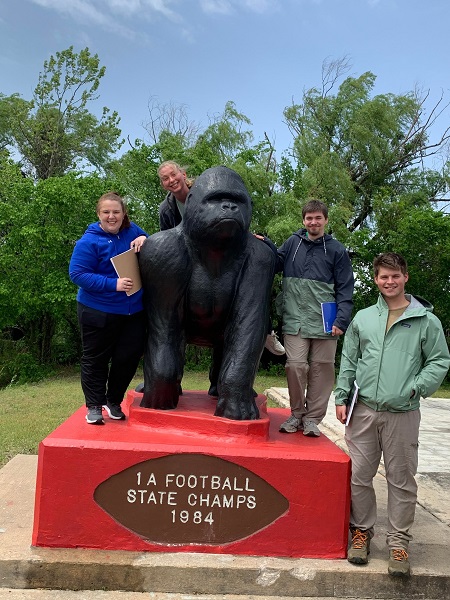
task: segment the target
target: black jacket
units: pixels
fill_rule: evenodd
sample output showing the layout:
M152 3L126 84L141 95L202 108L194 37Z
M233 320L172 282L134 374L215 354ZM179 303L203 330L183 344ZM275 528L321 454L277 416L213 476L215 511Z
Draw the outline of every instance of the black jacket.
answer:
M178 208L176 200L172 193L169 192L166 196L164 200L159 207L159 214L160 230L164 230L171 229L177 226L182 220L182 218Z

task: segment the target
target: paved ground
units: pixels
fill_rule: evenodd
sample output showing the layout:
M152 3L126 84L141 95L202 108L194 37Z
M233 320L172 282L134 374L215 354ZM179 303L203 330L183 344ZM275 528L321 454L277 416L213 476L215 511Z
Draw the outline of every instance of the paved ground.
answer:
M73 591L49 590L26 590L0 589L0 600L292 600L292 597L284 596L227 595L219 594L196 595L188 594L174 594L138 592L125 592L87 591L83 590L77 592ZM329 600L329 598L321 597L306 597L302 596L302 600ZM333 600L348 600L348 598L341 598L333 597ZM425 598L421 598L421 600L432 600ZM364 600L360 596L358 600Z
M412 577L405 581L387 576L387 552L385 544L386 518L386 488L382 467L374 481L379 505L378 519L369 565L362 567L351 565L345 560L291 559L186 553L142 553L76 549L72 550L37 548L30 547L37 460L35 456L17 456L0 471L0 600L137 600L141 598L156 600L283 600L296 597L321 599L376 598L387 600L413 600L450 599L450 563L448 559L450 544L450 400L423 400L419 473L419 500L411 547ZM334 403L330 400L329 412L320 429L331 439L344 449L343 426L334 418ZM286 389L272 389L267 394L283 404L287 402ZM65 588L70 591L44 590L37 588Z
M419 443L419 459L417 480L419 485L418 496L418 503L450 528L450 399L429 398L421 400L421 421ZM335 417L334 397L332 396L329 403L327 414L319 429L344 450L347 451L344 439L345 427ZM287 388L272 388L266 391L267 396L282 406L289 407L289 398ZM379 471L382 476L385 472L382 464Z

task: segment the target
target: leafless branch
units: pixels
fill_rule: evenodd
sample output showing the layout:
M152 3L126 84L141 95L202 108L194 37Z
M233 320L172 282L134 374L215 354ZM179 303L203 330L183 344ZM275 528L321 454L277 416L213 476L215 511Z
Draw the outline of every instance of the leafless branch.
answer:
M153 95L148 101L149 121L141 123L150 137L152 143L157 143L160 135L163 131L167 131L175 135L179 135L187 139L191 143L198 135L201 128L199 124L189 119L186 105L176 105L171 102L165 103L160 103Z
M337 59L326 58L322 64L322 97L326 97L336 84L337 80L344 76L351 68L350 60L348 56L344 56L343 58Z
M274 145L265 131L264 136L269 146L269 152L266 163L266 172L271 171L275 173L277 164L274 155L275 149ZM268 194L270 198L274 191L274 185L269 187Z
M274 171L276 165L273 164L272 158L275 151L275 147L274 146L270 140L266 132L264 132L264 136L270 148L269 153L266 164L266 172L270 172L268 171L270 170Z

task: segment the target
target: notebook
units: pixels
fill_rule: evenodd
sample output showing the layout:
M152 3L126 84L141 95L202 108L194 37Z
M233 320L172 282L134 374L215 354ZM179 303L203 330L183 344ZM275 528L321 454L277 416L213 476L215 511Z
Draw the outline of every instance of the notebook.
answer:
M127 296L134 294L142 288L141 280L137 255L133 249L128 250L115 256L110 259L114 267L119 278L123 278L126 277L132 279L133 283L132 288L126 292Z

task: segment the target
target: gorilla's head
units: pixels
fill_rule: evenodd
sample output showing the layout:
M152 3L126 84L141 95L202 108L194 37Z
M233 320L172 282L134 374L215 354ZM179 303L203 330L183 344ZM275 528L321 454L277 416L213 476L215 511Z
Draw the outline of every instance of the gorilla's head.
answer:
M236 242L248 232L252 214L252 205L250 196L241 178L235 171L223 166L208 168L197 178L188 195L185 206L182 225L185 232L192 240L213 245L224 243L231 241Z

